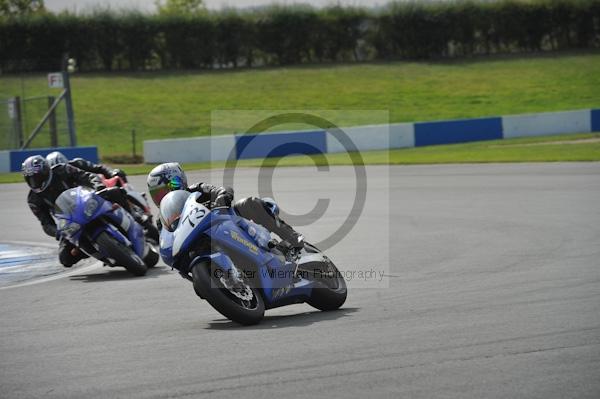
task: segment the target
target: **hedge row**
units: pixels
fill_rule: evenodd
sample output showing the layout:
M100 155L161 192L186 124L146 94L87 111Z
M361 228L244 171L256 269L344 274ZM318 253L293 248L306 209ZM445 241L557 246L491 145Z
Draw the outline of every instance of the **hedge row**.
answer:
M331 62L345 62L378 59L420 59L468 56L482 54L600 47L600 0L501 0L497 1L420 2L394 3L376 12L358 8L334 7L317 10L309 7L274 7L248 12L229 11L193 16L167 16L127 13L98 12L91 15L49 14L31 17L0 20L0 66L3 72L57 69L65 52L77 59L80 70L95 71L161 69L186 69Z

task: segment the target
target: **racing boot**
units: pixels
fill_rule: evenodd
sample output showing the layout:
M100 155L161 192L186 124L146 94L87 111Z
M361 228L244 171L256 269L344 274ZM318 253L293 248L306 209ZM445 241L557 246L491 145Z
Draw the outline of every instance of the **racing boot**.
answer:
M290 244L292 248L300 249L304 247L304 237L281 219L276 212L271 211L268 203L257 197L250 197L239 200L234 204L234 208L237 214L247 219L252 220L268 229L271 232L275 233L283 240Z
M136 222L142 226L144 233L147 238L151 239L157 243L159 242L159 235L160 235L159 231L153 222L151 217L145 214L141 214L138 212L133 211L131 214Z
M278 216L274 218L276 224L273 230L274 234L275 233L285 241L290 244L291 247L295 249L302 249L304 246L304 237L300 233L296 231L289 225L282 220Z

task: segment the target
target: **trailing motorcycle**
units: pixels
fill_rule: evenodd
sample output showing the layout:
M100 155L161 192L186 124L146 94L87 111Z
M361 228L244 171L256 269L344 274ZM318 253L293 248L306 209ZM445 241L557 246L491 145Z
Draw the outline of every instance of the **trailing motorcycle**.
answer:
M65 191L56 199L54 216L57 220L57 228L60 235L72 243L85 253L99 260L112 267L123 266L131 273L138 276L144 275L149 267L155 266L159 259L159 254L151 242L147 242L141 225L136 222L133 217L120 206L104 199L102 195L107 193L108 189L97 192L87 187L76 187Z
M161 200L160 215L163 226L160 241L160 252L164 262L178 270L183 277L191 281L197 295L206 300L219 312L227 318L244 325L256 324L263 318L265 310L291 304L305 302L318 309L326 311L339 308L346 301L347 291L345 281L332 261L311 244L305 244L303 249L295 249L283 242L272 240L270 234L265 228L239 216L230 208L208 208L206 203L197 203L200 194L179 190L170 192Z
M132 185L119 176L115 176L111 178L105 178L102 174L98 174L106 188L118 187L123 188L126 196L130 212L135 213L140 216L140 219L144 219L145 223L143 225L145 232L145 236L154 240L156 245L158 244L159 236L159 232L153 222L153 218L150 206L145 193L141 193L135 190Z

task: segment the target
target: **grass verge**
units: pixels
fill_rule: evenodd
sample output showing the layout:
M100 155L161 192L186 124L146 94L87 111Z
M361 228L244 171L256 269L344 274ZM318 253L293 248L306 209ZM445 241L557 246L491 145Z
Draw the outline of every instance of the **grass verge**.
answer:
M239 121L225 119L211 130L211 110L384 110L389 111L390 122L425 121L600 107L600 53L568 54L554 53L550 55L542 55L434 62L400 62L341 65L327 65L233 71L153 72L103 74L74 74L72 81L74 104L80 145L98 145L102 156L132 153L131 130L136 129L138 148L146 139L164 139L226 133L240 125ZM16 96L58 95L56 89L48 89L46 75L31 74L22 76L0 75L0 98ZM342 127L382 122L370 120L368 114L346 112L344 119L334 121ZM36 106L33 102L27 105L26 113L43 113L47 104L43 101ZM49 133L36 138L36 146L49 146ZM31 131L39 119L27 117L25 131Z

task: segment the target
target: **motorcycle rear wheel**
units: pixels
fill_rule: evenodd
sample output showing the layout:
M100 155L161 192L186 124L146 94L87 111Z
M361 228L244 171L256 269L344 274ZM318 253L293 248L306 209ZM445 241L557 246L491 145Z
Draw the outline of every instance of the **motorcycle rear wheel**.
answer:
M116 264L117 265L125 267L129 272L136 276L141 276L145 275L147 271L147 267L141 258L131 249L120 243L106 232L103 232L95 239L98 244L109 257L114 259Z
M224 316L233 321L243 325L253 325L258 323L263 319L265 308L264 302L261 296L255 288L248 285L247 286L252 292L252 299L248 301L244 301L234 295L223 285L215 271L220 269L208 263L201 263L194 266L192 270L193 284L197 294L208 301L212 307Z
M148 268L151 268L155 266L158 262L160 257L158 252L152 248L149 248L148 253L144 258L144 262ZM145 244L148 245L152 245L149 243Z

